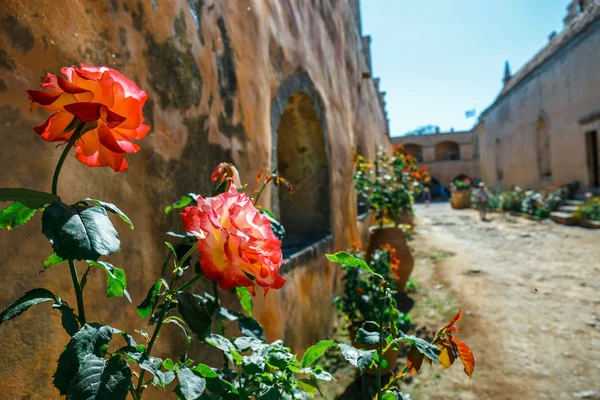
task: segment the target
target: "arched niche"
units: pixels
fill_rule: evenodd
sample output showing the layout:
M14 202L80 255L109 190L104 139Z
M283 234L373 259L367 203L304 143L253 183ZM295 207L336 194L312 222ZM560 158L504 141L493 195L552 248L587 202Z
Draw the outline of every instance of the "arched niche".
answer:
M286 187L282 186L272 192L272 209L285 228L286 234L283 240L282 249L286 258L322 241L332 234L332 218L329 157L329 144L327 139L326 124L322 103L314 85L306 73L299 71L283 83L272 103L271 110L271 125L273 137L272 166L277 169L278 174L288 180L294 186L294 194L290 195Z
M545 113L541 113L537 120L536 127L537 162L539 174L540 177L549 177L552 175L551 166L551 157L549 125L549 118Z
M456 160L460 160L460 147L458 143L451 141L444 141L435 145L435 157L436 161Z

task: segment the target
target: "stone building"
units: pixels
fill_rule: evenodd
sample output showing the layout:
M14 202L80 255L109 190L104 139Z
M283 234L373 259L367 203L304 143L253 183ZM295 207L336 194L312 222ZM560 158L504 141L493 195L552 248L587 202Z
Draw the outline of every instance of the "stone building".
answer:
M414 155L421 164L426 164L432 178L432 187L439 186L447 188L451 182L460 178L468 178L474 182L479 179L479 164L476 137L474 131L460 131L440 132L438 128L435 134L424 134L400 136L391 138L392 144L403 144L406 151Z
M116 174L107 168L89 169L70 156L64 166L58 191L65 203L91 197L115 203L135 222L135 232L117 224L123 249L108 261L126 270L133 306L121 298L104 299L105 279L97 270L90 276L85 295L90 320L104 322L130 332L145 325L134 310L158 276L166 253L164 231L182 230L177 214L165 215L162 209L189 191L209 195L213 186L207 179L218 162L234 161L252 191L257 171L264 167L275 168L295 185L295 196L269 189L260 199L263 206L274 209L286 226L285 254L288 261L282 270L288 282L283 289L255 297L255 315L264 324L269 340L281 339L298 352L329 333L333 312L330 300L338 268L325 260L322 252L343 249L360 237L352 178L352 156L359 144L363 154L372 158L378 146L389 146L388 128L382 95L371 75L368 41L362 37L358 0L163 0L84 0L67 6L57 1L3 0L0 16L0 187L24 187L47 191L61 150L39 138L31 128L47 119L46 111L30 112L26 89L36 89L47 72L59 73L61 67L81 63L112 66L133 79L150 95L144 111L151 132L141 143L141 152L128 156L129 170ZM4 343L0 350L0 394L11 393L10 398L56 398L51 379L57 358L68 339L57 316L42 305L0 327ZM75 305L68 269L58 266L39 275L44 260L53 251L41 232L39 217L31 222L12 231L0 231L0 268L4 281L0 302L1 309L32 287L46 287ZM159 357L181 353L182 344L165 341L178 332L168 327L160 339ZM204 350L192 347L192 358L199 360Z
M553 184L579 181L582 189L600 187L600 159L599 155L600 109L600 2L593 0L571 1L568 7L563 29L560 33L552 33L545 47L512 76L507 63L505 70L503 88L494 102L481 115L476 129L480 145L481 177L492 187L508 188L515 185L527 188L545 188Z

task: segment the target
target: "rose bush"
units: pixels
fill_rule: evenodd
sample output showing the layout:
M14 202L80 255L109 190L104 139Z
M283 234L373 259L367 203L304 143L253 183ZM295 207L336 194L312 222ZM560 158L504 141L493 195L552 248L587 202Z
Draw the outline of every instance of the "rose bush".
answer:
M222 289L229 290L239 286L247 287L254 294L255 283L247 275L254 277L257 284L265 288L265 296L270 288L279 290L286 280L278 274L282 260L281 243L272 230L270 221L256 209L251 200L245 193L239 193L232 184L227 192L208 198L198 197L197 201L198 205L185 208L181 215L185 230L198 238L198 250L202 257L201 267L205 275L212 281L217 281Z
M61 70L67 79L49 73L41 85L45 90L27 90L32 110L38 105L46 110L55 111L43 124L34 127L35 132L48 142L73 141L77 159L88 166L95 167L110 166L116 173L125 170L128 166L125 157L127 153L137 152L140 148L131 139L142 139L151 128L143 123L142 108L148 96L136 84L114 69L107 67L96 67L82 64L81 68L73 67L65 67Z

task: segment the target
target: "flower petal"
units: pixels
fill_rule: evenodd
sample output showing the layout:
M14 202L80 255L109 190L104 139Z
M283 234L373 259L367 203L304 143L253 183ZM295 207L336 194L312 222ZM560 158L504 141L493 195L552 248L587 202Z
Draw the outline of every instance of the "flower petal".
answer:
M34 127L34 131L45 140L50 142L63 141L68 141L73 133L74 129L68 132L64 132L65 128L70 124L74 117L68 112L61 111L53 114L42 124Z
M88 132L80 139L76 142L75 146L77 150L76 157L79 161L91 167L100 167L109 166L116 172L124 171L128 166L124 156L128 153L116 153L110 150L100 143L99 132L99 127Z
M64 106L64 109L69 112L76 116L80 121L85 122L90 122L99 120L101 117L101 108L105 107L103 104L94 102L76 102Z
M98 128L98 135L100 144L111 151L115 153L126 153L119 145L112 133L109 127L101 123Z

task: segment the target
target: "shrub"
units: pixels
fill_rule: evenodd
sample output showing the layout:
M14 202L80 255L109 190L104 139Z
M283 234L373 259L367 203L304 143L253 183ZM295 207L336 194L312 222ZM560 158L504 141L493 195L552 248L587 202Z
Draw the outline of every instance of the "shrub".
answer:
M575 214L578 218L596 221L600 221L600 196L598 197L594 197L587 200L585 204L579 207Z

